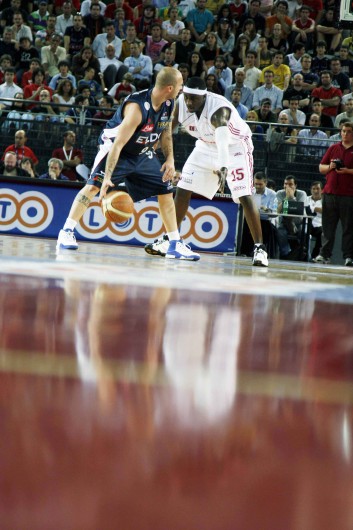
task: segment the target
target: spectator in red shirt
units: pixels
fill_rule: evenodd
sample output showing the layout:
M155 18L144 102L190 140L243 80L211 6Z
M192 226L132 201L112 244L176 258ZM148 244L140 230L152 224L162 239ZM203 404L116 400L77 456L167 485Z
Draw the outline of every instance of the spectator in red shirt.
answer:
M32 82L24 87L24 98L28 101L39 101L39 94L43 88L49 91L51 98L53 94L52 89L47 86L45 82L45 73L42 68L38 68L33 71L32 78ZM30 109L34 106L29 104L28 109Z
M33 58L30 63L29 70L26 71L23 75L21 84L23 88L27 85L31 84L32 82L33 71L41 67L41 63L39 58Z
M312 92L312 99L319 98L322 104L323 108L322 113L329 116L333 118L337 115L342 96L342 91L332 85L332 73L327 70L323 70L320 75L321 86L315 88Z
M74 147L76 140L76 133L70 130L64 133L64 143L63 147L55 149L52 154L52 158L56 158L63 161L63 165L62 174L66 176L69 180L73 181L82 180L82 177L76 172L76 167L83 162L83 154L82 150Z
M25 157L30 157L33 161L35 166L38 164L39 160L31 149L25 145L27 140L26 132L23 130L17 130L15 134L15 143L10 145L5 150L3 154L2 159L3 161L5 154L9 151L13 151L16 155L17 165L20 166L21 160Z
M320 173L326 176L326 183L323 190L322 211L322 246L320 250L320 254L312 261L319 263L329 263L332 254L338 222L340 219L342 227L342 251L346 266L353 267L353 123L345 123L341 131L342 141L330 146L323 157L320 163L319 168ZM341 165L337 164L337 160L341 160Z
M108 4L105 13L105 18L113 20L115 17L115 11L121 7L124 11L125 15L125 19L132 22L134 18L133 9L123 0L116 0L112 3Z
M124 92L125 93L130 94L136 91L136 87L133 85L134 77L130 72L126 72L128 73L124 74L123 79L121 83L117 83L109 90L108 95L112 96L114 98L115 102L118 102L120 92Z
M145 5L143 11L143 15L135 20L134 23L136 30L138 39L144 40L148 36L146 35L151 35L151 30L152 24L156 23L160 23L160 20L156 19L156 7L152 5Z

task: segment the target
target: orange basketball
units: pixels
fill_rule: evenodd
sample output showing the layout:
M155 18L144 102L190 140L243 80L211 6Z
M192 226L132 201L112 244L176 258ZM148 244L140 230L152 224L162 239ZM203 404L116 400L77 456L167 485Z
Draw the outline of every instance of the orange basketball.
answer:
M115 223L120 224L125 222L132 217L134 209L134 204L129 194L125 192L121 191L113 191L106 195L102 200L102 208L104 216L110 221Z

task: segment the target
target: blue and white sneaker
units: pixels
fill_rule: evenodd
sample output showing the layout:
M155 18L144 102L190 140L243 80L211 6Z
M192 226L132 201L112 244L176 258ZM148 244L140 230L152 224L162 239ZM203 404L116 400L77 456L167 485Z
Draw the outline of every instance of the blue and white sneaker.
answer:
M166 259L176 259L185 260L196 261L200 259L200 255L192 251L189 246L184 244L181 240L172 240L169 245L168 251L165 256Z
M57 242L56 249L58 250L63 249L76 250L78 249L78 245L73 231L69 229L65 230L61 229L63 230L60 230Z

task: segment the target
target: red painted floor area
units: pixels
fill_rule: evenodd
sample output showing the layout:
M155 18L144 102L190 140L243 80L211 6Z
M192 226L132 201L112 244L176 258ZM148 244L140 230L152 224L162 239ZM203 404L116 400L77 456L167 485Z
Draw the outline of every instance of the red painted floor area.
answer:
M353 526L353 304L351 274L339 267L323 270L317 266L274 263L268 272L255 271L246 260L204 255L199 264L174 264L164 269L164 259L141 256L141 249L99 249L110 256L102 260L95 244L57 262L51 241L40 259L24 257L17 239L15 251L0 254L1 271L0 278L0 530L352 530Z

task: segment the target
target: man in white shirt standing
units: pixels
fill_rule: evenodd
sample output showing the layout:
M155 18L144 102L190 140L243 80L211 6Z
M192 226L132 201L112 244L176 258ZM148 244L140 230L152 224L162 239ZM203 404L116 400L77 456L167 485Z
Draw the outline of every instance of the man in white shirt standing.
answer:
M118 58L120 57L122 49L122 40L115 35L115 26L113 21L109 20L105 22L105 33L100 34L95 37L93 41L92 46L93 51L98 58L102 58L105 57L106 46L109 44L113 45L115 49L115 57Z
M15 70L11 67L7 67L4 72L4 76L5 82L0 85L0 109L11 108L12 102L1 99L3 98L14 98L17 93L23 93L23 89L14 83Z

